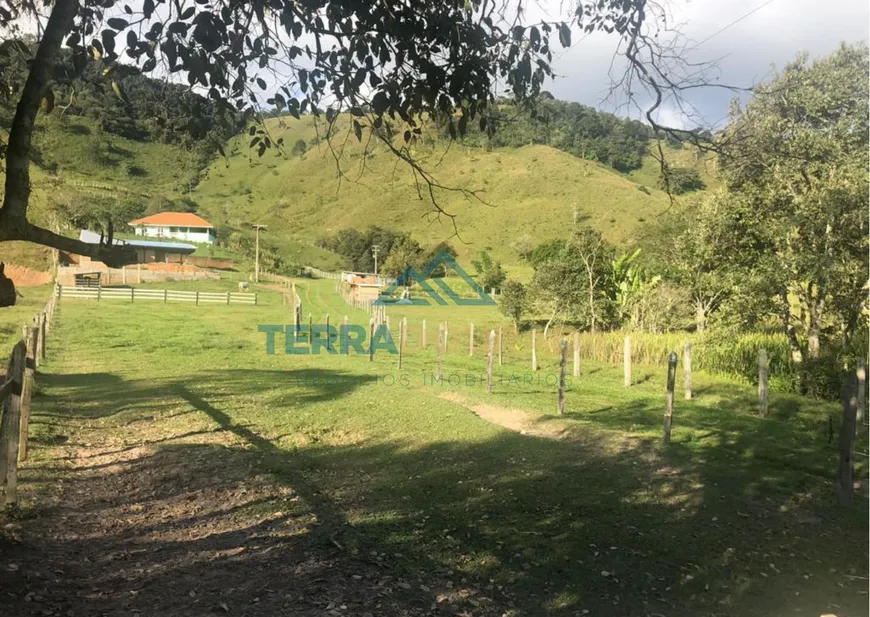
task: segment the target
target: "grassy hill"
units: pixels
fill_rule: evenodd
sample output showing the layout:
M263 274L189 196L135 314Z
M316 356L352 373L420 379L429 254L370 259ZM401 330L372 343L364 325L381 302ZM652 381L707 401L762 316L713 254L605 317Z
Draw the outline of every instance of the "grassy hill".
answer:
M318 237L344 228L377 225L409 232L424 245L448 240L456 246L463 260L483 249L509 264L519 260L511 245L518 237L527 236L534 242L567 235L576 212L579 222L598 228L611 242L629 241L640 227L672 206L667 196L654 187L654 173L647 165L637 181L548 146L533 145L517 148L482 149L442 144L416 147L415 153L441 185L478 191L481 201L455 191L434 190L439 205L453 217L438 215L426 192L420 199L411 170L381 145L370 145L368 155L352 135L346 141L341 131L335 140L342 148L335 153L322 141L318 141L311 119L276 118L266 121L272 140L283 138L287 153L267 152L261 159L247 149L248 135L235 138L228 149L228 160L216 160L192 195L206 217L219 224L242 228L246 223L266 224L274 236L300 246L312 245ZM308 149L303 155L290 154L292 145L302 139ZM316 252L308 248L295 257L317 258ZM336 155L344 177L339 176Z
M642 168L625 175L544 144L488 149L438 141L415 146L414 153L442 186L477 191L480 200L458 191L434 190L436 201L450 216L438 214L426 191L418 195L414 174L381 144L372 143L367 154L352 135L338 134L335 152L318 136L311 118L271 118L265 123L273 140L284 138L284 153L271 149L260 159L248 147L248 134L234 138L227 146L228 159L205 160L203 150L155 141L138 141L102 131L94 120L80 116L41 116L35 141L38 165L34 165L31 217L42 224L52 224L51 207L66 200L110 197L139 200L151 208L167 209L167 202L184 199L221 230L224 237L233 232L249 234L252 222L268 225L263 242L276 248L286 262L333 269L342 267L341 258L315 245L318 238L343 228L377 225L411 233L424 246L447 240L457 248L462 263L483 249L506 264L512 275L527 279L530 269L519 259L513 243L522 237L534 244L556 237L566 237L574 220L599 229L610 242L627 243L643 225L673 207L666 194L656 188L658 163L648 156ZM0 260L36 266L45 265L48 252L8 242L0 250ZM668 149L668 155L679 165L697 166L709 187L716 184L707 161L696 162L692 151ZM304 143L304 154L293 153L296 142Z

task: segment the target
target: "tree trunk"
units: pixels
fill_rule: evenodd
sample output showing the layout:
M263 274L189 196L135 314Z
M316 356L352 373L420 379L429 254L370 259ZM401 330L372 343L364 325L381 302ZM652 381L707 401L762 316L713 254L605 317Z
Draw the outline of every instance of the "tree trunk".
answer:
M822 297L816 300L810 299L809 306L809 321L807 331L807 354L809 358L818 358L820 354L820 341L822 322L825 301Z
M17 240L28 241L72 253L89 256L105 263L111 267L119 267L136 261L135 250L126 245L90 244L70 238L32 224L26 219L31 188L29 171L32 151L32 139L37 115L50 83L63 40L71 31L79 6L78 0L56 0L45 28L20 96L9 132L5 164L5 192L0 213L0 241Z
M696 330L698 333L702 333L706 330L707 315L707 311L706 307L702 301L699 299L695 301L695 320Z
M544 338L547 339L548 335L549 329L558 313L559 310L558 307L554 309L553 313L545 326L544 331Z
M12 306L15 305L16 301L17 292L13 281L5 275L5 265L0 261L0 307Z
M21 94L10 129L6 158L5 196L0 214L1 225L18 235L26 235L28 226L26 215L31 188L29 171L32 148L32 137L39 108L48 88L52 73L63 39L71 30L78 7L78 0L58 0L53 8Z
M797 364L803 362L803 355L791 317L791 309L787 290L784 288L780 290L781 313L781 317L786 335L790 346L792 361Z
M596 320L594 302L594 283L591 268L587 267L589 282L589 290L588 297L590 313L590 331L594 334L596 331Z

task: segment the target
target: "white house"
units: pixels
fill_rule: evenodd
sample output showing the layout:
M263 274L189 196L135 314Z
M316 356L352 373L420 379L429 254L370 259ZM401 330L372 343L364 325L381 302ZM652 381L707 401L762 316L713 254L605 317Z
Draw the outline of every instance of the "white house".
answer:
M192 213L162 212L157 214L142 218L129 223L134 229L136 235L163 238L175 238L200 243L214 243L216 239L215 227L202 218Z

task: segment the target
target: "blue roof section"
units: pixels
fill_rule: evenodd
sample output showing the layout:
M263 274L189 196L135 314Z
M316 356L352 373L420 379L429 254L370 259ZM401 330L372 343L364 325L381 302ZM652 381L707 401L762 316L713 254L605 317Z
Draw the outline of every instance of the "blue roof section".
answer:
M125 240L124 243L131 246L137 247L162 249L183 252L188 251L192 253L198 248L194 245L179 243L170 243L151 241Z
M173 243L152 241L140 240L131 240L113 239L113 244L118 245L124 244L135 247L169 250L177 252L188 253L192 253L198 248L194 245L179 243ZM79 238L82 241L91 244L99 244L101 236L93 231L87 230L81 230Z

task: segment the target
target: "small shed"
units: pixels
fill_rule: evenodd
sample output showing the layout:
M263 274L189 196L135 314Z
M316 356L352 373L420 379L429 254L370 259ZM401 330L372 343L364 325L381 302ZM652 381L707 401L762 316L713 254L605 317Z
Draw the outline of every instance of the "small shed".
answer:
M383 285L376 281L375 276L367 276L348 273L345 279L348 286L350 299L354 301L364 302L372 302L378 299L383 289Z

